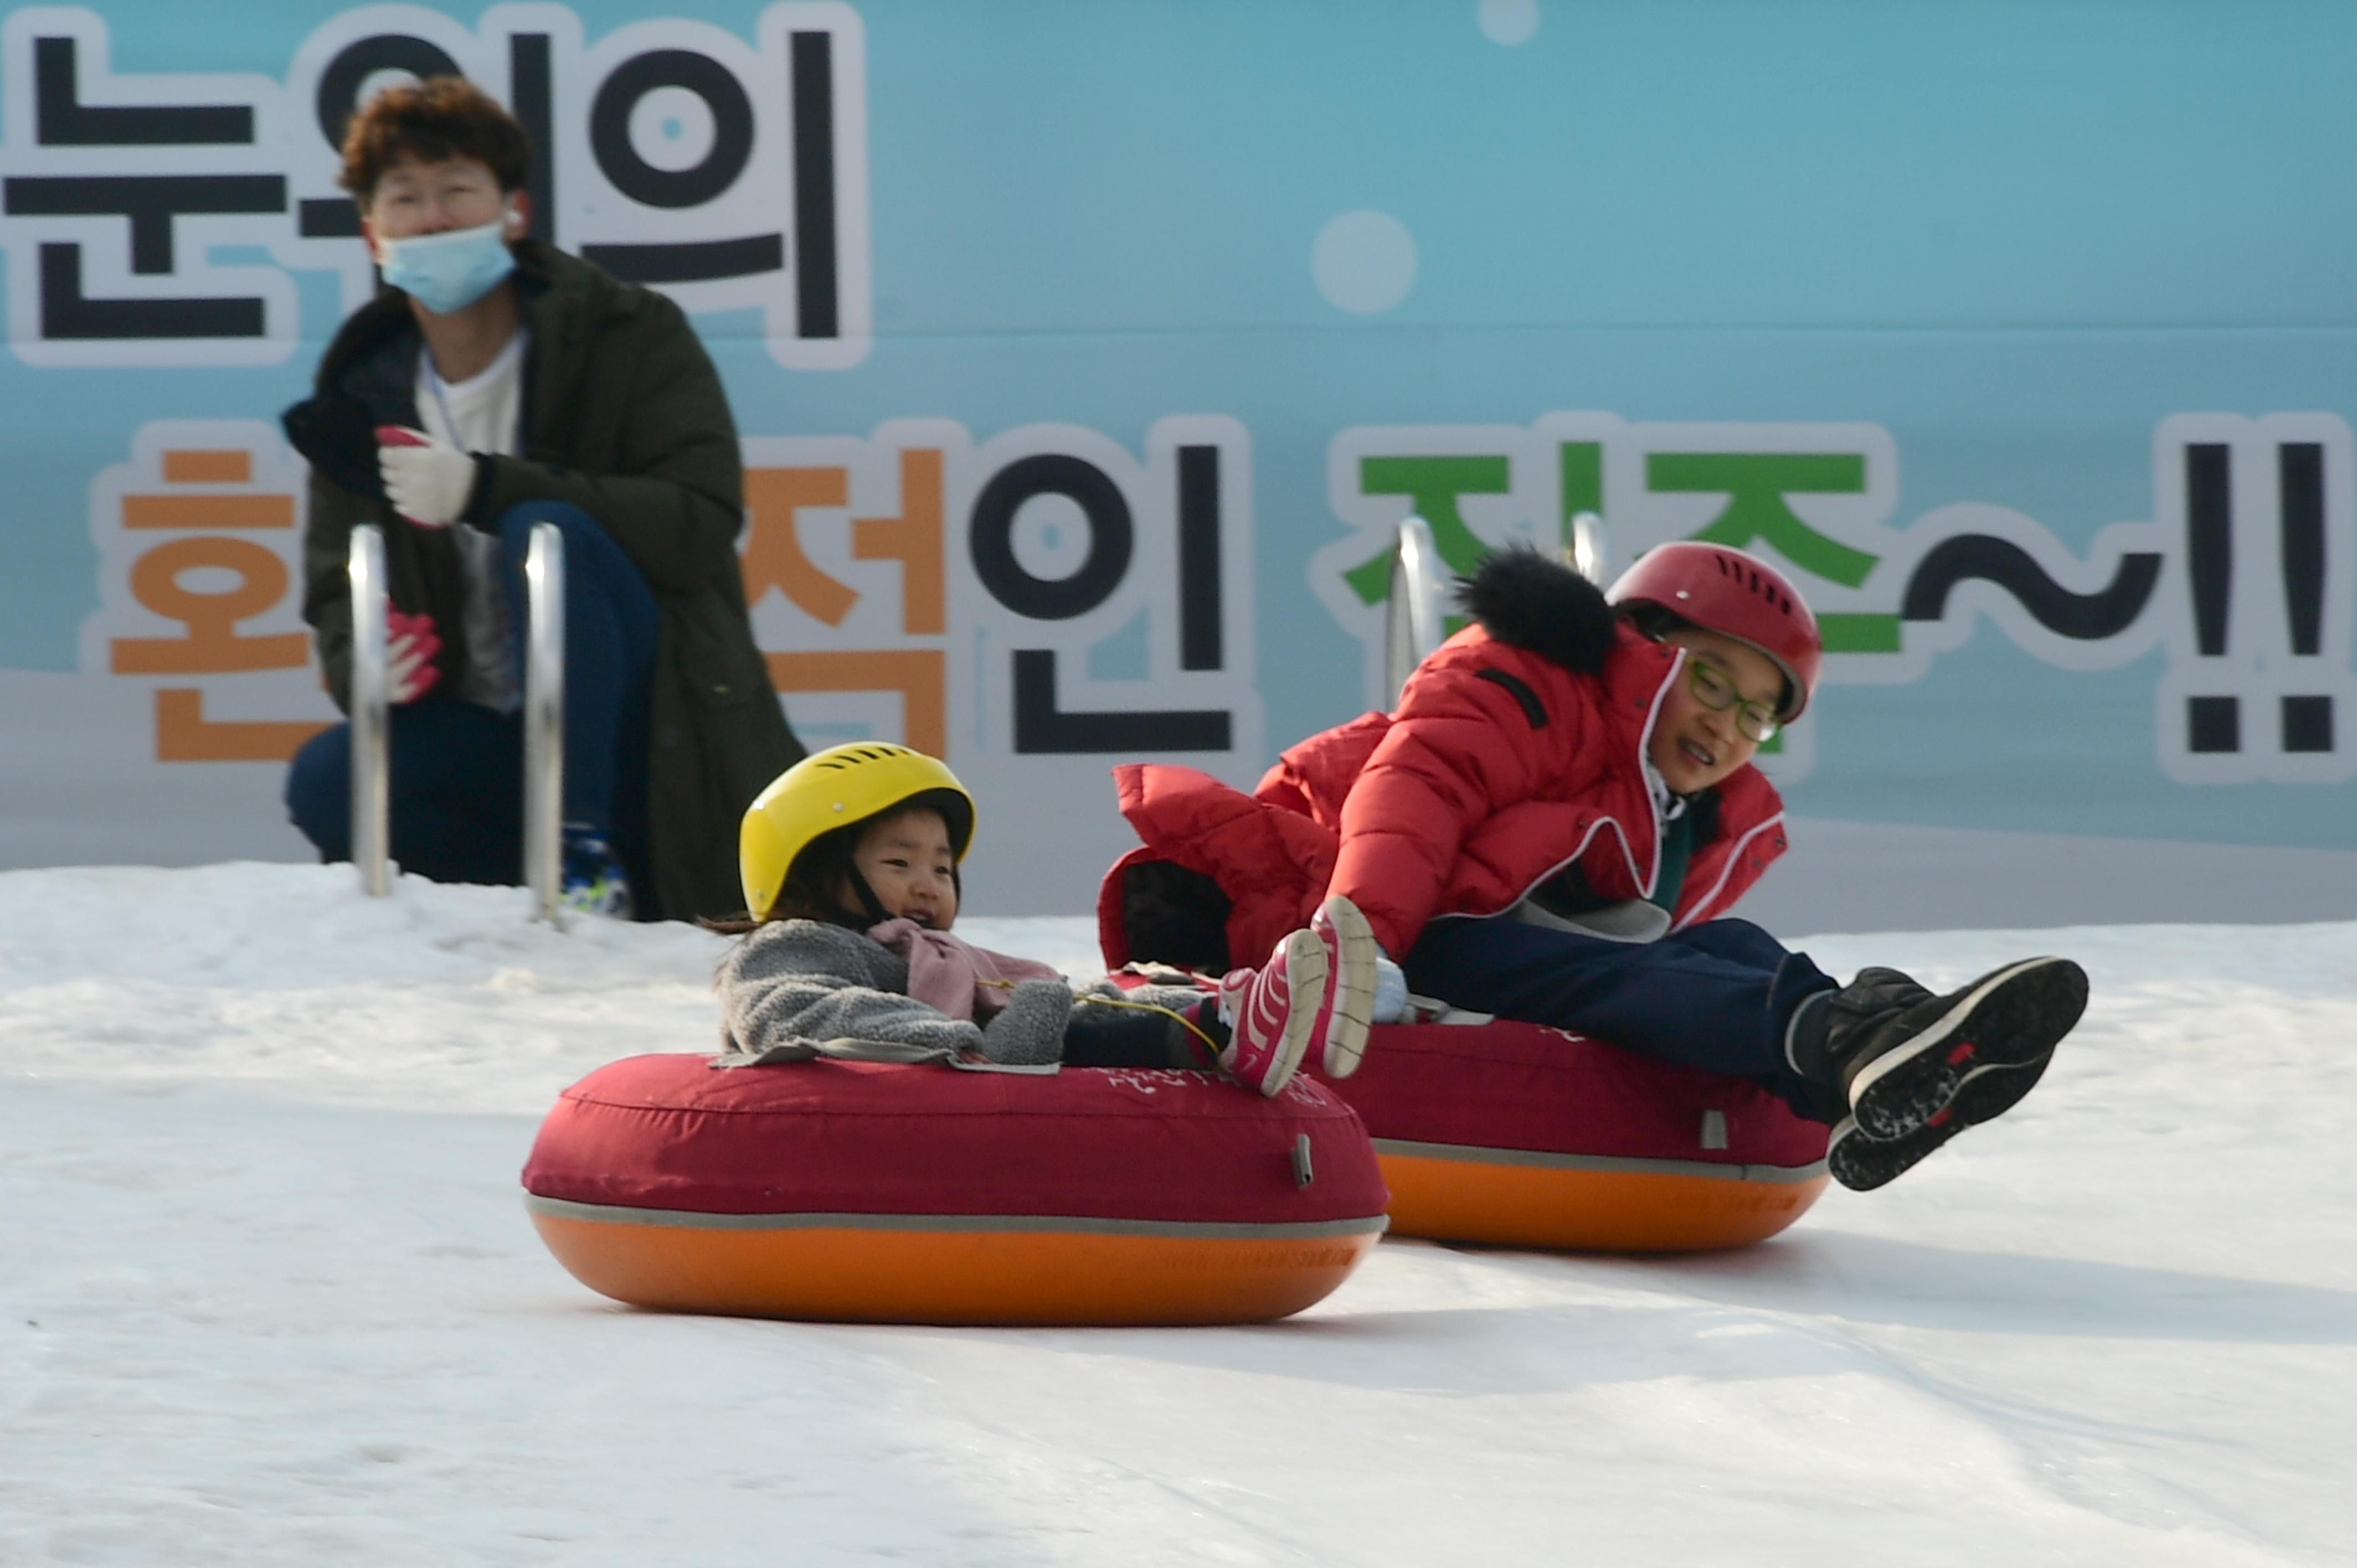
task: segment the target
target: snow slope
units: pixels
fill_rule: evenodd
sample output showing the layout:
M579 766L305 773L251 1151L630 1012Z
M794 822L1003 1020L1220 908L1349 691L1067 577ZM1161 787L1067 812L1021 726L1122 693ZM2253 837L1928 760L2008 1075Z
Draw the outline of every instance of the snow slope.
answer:
M2357 1037L2357 925L1829 937L1805 944L1830 970L1895 961L1940 984L2030 950L2072 952L2094 975L2095 1004L2034 1098L1878 1195L1831 1194L1784 1238L1739 1254L1652 1262L1463 1250L1394 1240L1319 1308L1283 1325L1235 1330L1023 1331L830 1326L642 1315L591 1295L546 1257L523 1218L515 1178L538 1116L562 1085L615 1056L710 1043L716 940L682 928L530 927L517 892L403 884L389 901L361 899L346 869L243 865L0 873L0 1563L2290 1563L2357 1562L2357 1143L2348 1048ZM965 935L1084 970L1093 949L1085 920L969 920Z

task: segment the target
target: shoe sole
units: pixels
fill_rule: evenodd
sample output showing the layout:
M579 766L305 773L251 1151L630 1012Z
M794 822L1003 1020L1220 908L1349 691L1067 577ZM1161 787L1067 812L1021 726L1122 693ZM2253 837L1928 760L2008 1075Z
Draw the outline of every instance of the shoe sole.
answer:
M1337 894L1320 908L1337 933L1340 962L1336 977L1334 1000L1321 1047L1318 1069L1328 1078L1343 1079L1356 1071L1362 1058L1372 1026L1376 983L1376 956L1380 950L1370 922L1351 900Z
M1884 1186L1932 1153L1959 1129L1953 1122L1921 1130L1917 1136L1888 1141L1871 1138L1861 1130L1854 1118L1846 1118L1834 1128L1827 1153L1827 1169L1836 1182L1851 1191L1870 1191Z
M1851 1113L1861 1133L1884 1143L1902 1140L1947 1119L1969 1124L1997 1115L2027 1093L2057 1044L2074 1026L2085 1007L2089 984L2083 968L2068 959L2044 957L2023 961L1987 976L1913 1038L1869 1064L1850 1085ZM1968 1081L1976 1084L1972 1107L1952 1111Z
M1827 1156L1828 1171L1845 1188L1870 1191L1896 1178L1964 1129L1992 1120L2020 1101L2036 1084L2053 1058L2050 1050L2029 1062L1983 1066L1965 1074L1947 1105L1913 1133L1896 1140L1878 1140L1866 1133L1852 1117L1835 1128Z

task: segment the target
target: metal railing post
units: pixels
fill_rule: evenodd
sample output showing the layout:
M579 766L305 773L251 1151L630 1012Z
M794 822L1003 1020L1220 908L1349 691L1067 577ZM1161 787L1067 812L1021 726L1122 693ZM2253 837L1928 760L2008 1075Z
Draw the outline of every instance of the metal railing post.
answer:
M1446 639L1446 573L1429 527L1424 519L1412 515L1401 522L1388 592L1385 646L1387 683L1394 703L1414 669Z
M390 892L387 617L386 567L382 537L375 524L359 524L351 532L347 560L352 625L350 688L350 852L365 896L384 897Z
M528 639L526 652L523 822L525 881L532 893L533 918L561 926L560 899L565 660L565 553L563 532L554 522L542 521L533 529L526 564Z
M1591 510L1575 513L1569 523L1570 540L1566 553L1571 565L1583 576L1599 586L1607 586L1606 575L1609 568L1609 537L1603 519Z

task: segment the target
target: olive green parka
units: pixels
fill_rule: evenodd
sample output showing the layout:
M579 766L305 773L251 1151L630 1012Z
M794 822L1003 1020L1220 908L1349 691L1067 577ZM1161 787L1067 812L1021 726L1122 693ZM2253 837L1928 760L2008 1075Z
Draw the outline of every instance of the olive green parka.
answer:
M716 371L681 309L669 299L533 240L516 243L514 285L531 342L524 367L522 455L484 457L459 525L490 529L513 506L536 499L572 503L597 521L644 577L661 610L661 631L649 702L647 797L650 887L636 889L641 917L681 918L740 910L737 843L741 812L759 789L801 757L749 627L735 541L744 524L741 460L733 421ZM331 696L349 711L352 631L347 571L351 528L371 521L382 529L392 605L450 628L464 625L464 577L449 533L402 521L386 502L377 467L376 425L419 424L413 388L420 335L405 295L389 288L347 320L324 355L312 395L284 417L291 442L310 462L304 607ZM437 661L445 692L457 689L468 652L460 637L446 636Z

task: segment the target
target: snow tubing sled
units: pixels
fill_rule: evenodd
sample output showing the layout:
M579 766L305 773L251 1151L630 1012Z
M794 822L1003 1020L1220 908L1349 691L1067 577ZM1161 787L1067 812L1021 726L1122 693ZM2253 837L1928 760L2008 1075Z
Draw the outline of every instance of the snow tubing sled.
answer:
M1401 1235L1538 1248L1620 1251L1679 1251L1738 1247L1768 1239L1798 1219L1826 1186L1827 1128L1797 1117L1777 1098L1748 1081L1679 1066L1549 1027L1495 1021L1376 1026L1358 1072L1327 1086L1356 1108L1372 1135L1392 1197L1391 1228Z
M532 1220L556 1259L587 1287L630 1305L661 1309L807 1319L966 1325L1195 1325L1269 1321L1303 1310L1329 1294L1372 1250L1384 1227L1385 1188L1360 1120L1330 1089L1301 1079L1272 1101L1211 1074L1169 1070L1068 1069L1049 1076L833 1060L716 1071L702 1055L648 1055L608 1064L565 1090L544 1123L522 1176Z

